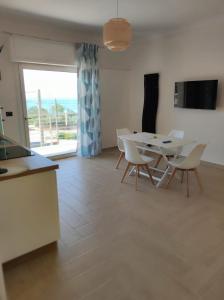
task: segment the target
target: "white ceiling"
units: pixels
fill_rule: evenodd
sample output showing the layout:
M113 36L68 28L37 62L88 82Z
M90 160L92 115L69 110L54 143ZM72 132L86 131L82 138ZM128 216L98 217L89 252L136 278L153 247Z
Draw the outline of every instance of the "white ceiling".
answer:
M119 0L119 16L127 18L131 23L135 31L140 33L149 32L163 32L169 30L175 29L181 26L186 26L189 24L224 13L224 0ZM104 23L110 18L116 16L116 0L30 0L0 0L0 8L11 10L14 12L24 13L58 20L72 23L93 29L101 28Z

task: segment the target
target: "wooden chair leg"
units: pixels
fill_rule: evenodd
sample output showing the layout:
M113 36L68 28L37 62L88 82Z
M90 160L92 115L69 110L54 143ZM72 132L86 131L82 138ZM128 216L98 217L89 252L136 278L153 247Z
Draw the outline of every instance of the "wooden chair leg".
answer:
M152 175L149 168L147 164L144 165L149 175L149 179L150 179L153 185L155 185L155 183L153 179Z
M136 169L135 180L135 190L137 191L138 178L139 174L138 176L139 172L139 165L136 165Z
M124 152L120 152L120 155L115 168L118 169L121 161L124 156Z
M140 166L137 166L137 170L136 170L138 174L138 177L140 177Z
M175 175L177 169L175 167L172 173L166 186L167 190L168 189L171 182Z
M128 164L123 175L122 180L121 178L121 183L123 183L124 179L126 176L128 171L131 164L129 162Z
M203 192L203 187L200 179L199 174L197 170L198 169L194 169L194 171L198 184L200 188L201 192Z
M186 170L187 184L186 183L187 191L187 196L188 198L190 194L189 193L189 172L190 171Z
M184 170L182 170L181 173L182 173L181 176L181 184L183 184L184 178Z

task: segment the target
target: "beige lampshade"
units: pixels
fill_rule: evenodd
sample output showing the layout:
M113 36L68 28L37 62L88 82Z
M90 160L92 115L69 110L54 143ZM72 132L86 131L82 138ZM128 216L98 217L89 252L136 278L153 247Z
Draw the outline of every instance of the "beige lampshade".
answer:
M103 32L103 40L104 44L109 50L114 51L122 51L126 50L129 46L131 42L132 38L132 29L130 24L126 19L120 18L114 18L110 20L104 25Z

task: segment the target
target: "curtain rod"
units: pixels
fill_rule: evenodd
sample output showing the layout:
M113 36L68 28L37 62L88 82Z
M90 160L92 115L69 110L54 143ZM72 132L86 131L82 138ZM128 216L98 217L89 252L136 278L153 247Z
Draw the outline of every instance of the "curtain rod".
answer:
M44 38L38 37L34 35L30 35L18 33L6 31L0 31L0 33L6 34L10 36L16 35L24 37L34 38L36 39L49 41L62 43L67 44L65 43L74 44L79 44L83 42L68 42L60 40L50 39L52 38L46 38L46 37ZM98 45L100 49L106 49L106 47L99 45ZM3 46L3 48L6 41L5 39Z

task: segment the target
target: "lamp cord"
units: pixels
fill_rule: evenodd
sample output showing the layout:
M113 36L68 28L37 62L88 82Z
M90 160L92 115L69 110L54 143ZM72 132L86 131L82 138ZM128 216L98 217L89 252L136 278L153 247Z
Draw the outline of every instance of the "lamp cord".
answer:
M117 19L118 17L118 0L117 1Z

